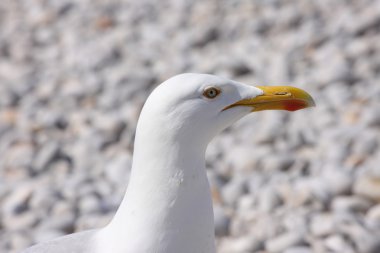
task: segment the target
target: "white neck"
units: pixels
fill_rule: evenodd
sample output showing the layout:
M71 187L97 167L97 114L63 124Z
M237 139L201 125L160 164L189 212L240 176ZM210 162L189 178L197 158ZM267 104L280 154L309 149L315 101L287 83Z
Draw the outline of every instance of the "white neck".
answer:
M138 130L136 134L135 147L131 177L126 194L112 222L99 233L99 243L97 252L127 253L132 252L146 253L155 252L159 253L198 252L215 253L213 215L211 195L206 175L204 158L206 143L202 144L201 147L177 138L164 127L156 128L157 124L162 127L165 122L155 122L156 124L149 124L147 117L140 116Z

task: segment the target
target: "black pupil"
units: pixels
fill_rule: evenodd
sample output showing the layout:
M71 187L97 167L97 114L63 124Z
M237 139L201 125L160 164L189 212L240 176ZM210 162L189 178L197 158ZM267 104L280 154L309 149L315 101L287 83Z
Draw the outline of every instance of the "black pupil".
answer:
M210 89L212 90L209 90L209 96L214 97L216 95L216 91L214 89Z

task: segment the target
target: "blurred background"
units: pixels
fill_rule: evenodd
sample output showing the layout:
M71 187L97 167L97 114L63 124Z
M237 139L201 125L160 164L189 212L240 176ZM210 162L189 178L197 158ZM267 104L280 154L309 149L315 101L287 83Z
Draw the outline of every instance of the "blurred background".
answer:
M329 0L307 1L275 0L202 0L196 1L174 0L107 0L1 0L0 5L0 252L16 252L32 244L70 233L103 226L111 219L123 196L128 183L136 123L143 103L154 87L171 76L185 72L195 72L215 74L253 85L293 85L307 90L315 99L318 107L293 113L279 111L259 112L243 119L219 135L208 147L207 168L213 194L218 253L270 252L303 253L319 252L380 253L380 0Z

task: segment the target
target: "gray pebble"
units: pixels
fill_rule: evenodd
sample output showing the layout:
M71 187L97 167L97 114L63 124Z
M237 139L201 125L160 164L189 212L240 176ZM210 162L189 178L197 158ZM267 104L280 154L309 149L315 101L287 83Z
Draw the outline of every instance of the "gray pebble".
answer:
M60 237L66 234L65 232L58 230L52 229L48 230L42 229L44 230L39 229L35 231L33 237L35 242L38 243L49 241L54 239L55 238Z
M284 253L311 253L314 251L309 247L303 246L299 246L297 247L293 247L285 250Z
M320 179L324 181L328 184L329 193L333 196L341 195L345 194L349 194L351 191L353 183L353 177L348 173L350 172L341 169L339 170L330 167L324 171L323 178Z
M226 236L229 234L229 230L230 218L223 209L223 208L217 205L215 206L214 207L214 218L215 230L215 234L218 236Z
M234 239L230 238L223 239L220 246L220 250L217 252L226 253L236 253L255 252L263 249L263 243L251 236L243 236L245 237L235 238Z
M368 230L357 223L353 223L351 224L347 224L347 225L343 227L342 232L346 234L353 242L359 252L363 252L374 253L379 252L380 248L380 242L378 239L380 235L380 233L371 231Z
M280 155L268 157L265 160L264 158L263 168L264 170L269 171L285 171L289 169L294 163L294 159L291 155L287 154L282 154L284 155Z
M365 212L372 206L372 202L366 199L353 196L345 197L342 196L335 198L332 203L332 208L333 210L338 212L342 211L355 212Z
M80 199L79 204L79 210L81 214L86 214L97 213L99 210L99 205L100 205L98 197L92 194L86 194Z
M378 204L374 206L369 209L367 213L367 217L370 219L378 221L380 224L380 204Z
M340 235L333 235L331 236L326 238L325 240L325 244L327 249L333 252L341 252L354 253L355 251L353 247Z
M6 229L12 231L24 229L26 227L32 227L36 225L38 221L38 218L35 213L31 212L25 212L20 214L16 215L5 216L3 222L2 226Z
M274 187L267 186L267 187L261 189L258 196L258 210L265 212L271 212L280 205L281 205L281 200L274 188Z
M361 176L363 177L358 178L355 183L354 186L354 193L357 195L365 197L375 201L379 201L380 199L380 180L376 178L372 178L365 176Z
M303 236L299 233L295 232L287 232L265 242L265 249L270 252L274 252L274 253L278 252L282 252L289 248L293 246L298 246L303 244L304 240Z
M334 233L336 226L334 221L334 217L331 216L333 215L326 213L322 213L324 214L317 214L313 216L312 216L310 224L310 230L312 234L313 235L318 237L321 236L326 236L331 234Z
M23 249L29 246L33 241L31 237L27 233L21 232L10 232L9 234L9 238L8 236L1 236L1 238L4 238L7 242L7 246L13 249L18 249L16 248Z
M12 192L9 196L5 197L2 207L2 213L6 216L10 216L17 215L17 214L25 212L29 207L29 200L33 193L33 186L30 184L26 184Z
M57 157L59 150L59 144L56 142L52 141L41 147L41 148L38 152L33 162L33 171L36 173L40 173L47 169L48 165Z
M221 191L223 201L227 204L227 205L232 206L236 204L238 200L238 198L246 192L246 180L243 178L235 177L237 178L234 178L226 184L226 186L222 188L222 193Z

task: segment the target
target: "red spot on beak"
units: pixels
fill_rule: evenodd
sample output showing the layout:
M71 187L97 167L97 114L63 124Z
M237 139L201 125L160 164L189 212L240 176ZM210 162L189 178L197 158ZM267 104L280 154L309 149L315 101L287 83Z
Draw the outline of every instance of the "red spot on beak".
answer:
M299 100L292 100L288 101L284 101L284 109L290 111L294 111L302 109L307 107L307 103L305 101Z

